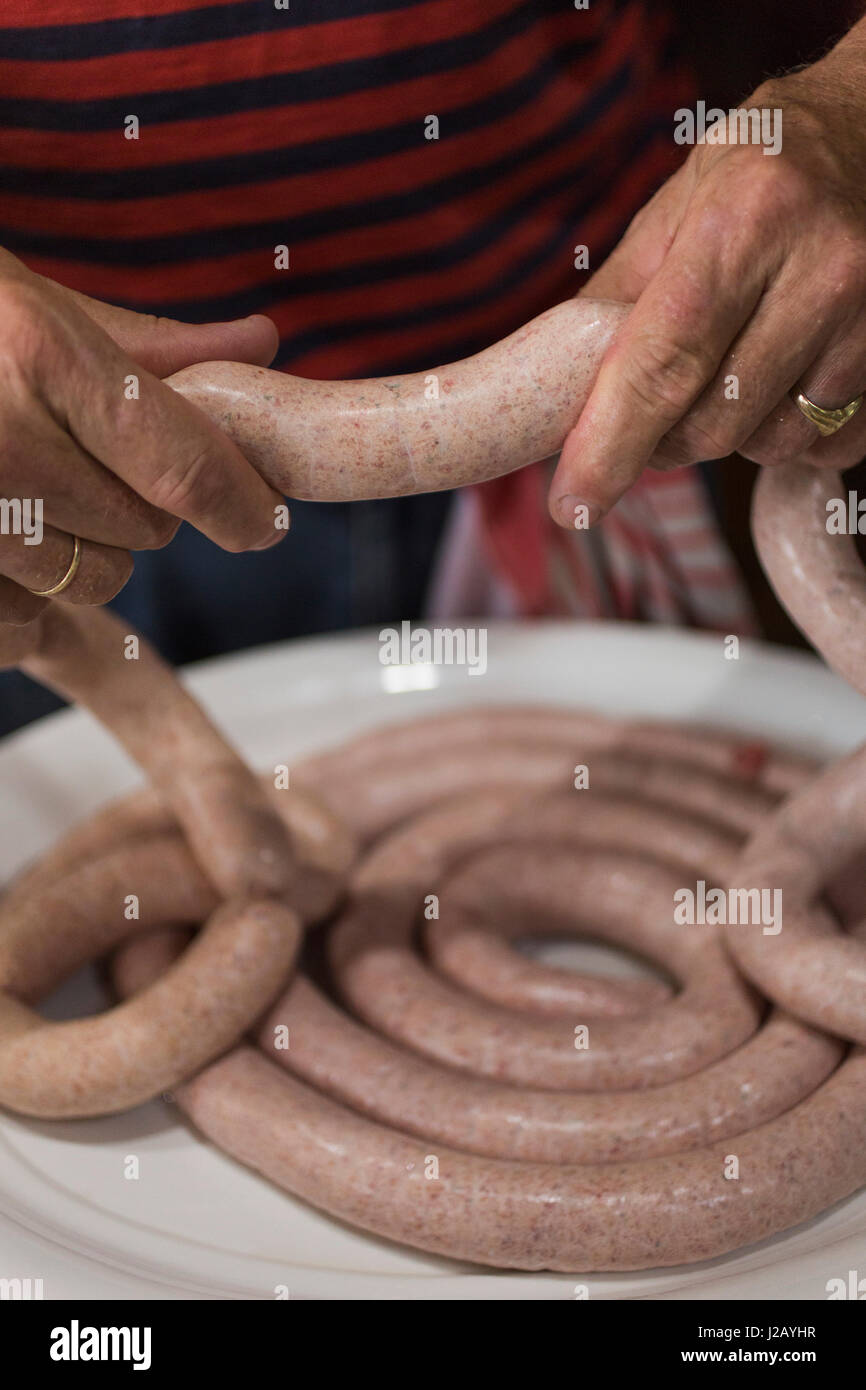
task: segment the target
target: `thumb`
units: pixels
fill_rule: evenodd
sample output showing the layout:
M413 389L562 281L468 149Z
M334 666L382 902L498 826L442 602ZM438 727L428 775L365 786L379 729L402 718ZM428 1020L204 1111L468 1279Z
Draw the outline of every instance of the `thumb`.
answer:
M141 314L112 305L51 282L53 289L72 301L103 329L123 351L139 365L159 378L164 378L185 367L204 361L234 361L266 366L272 361L279 345L279 334L273 322L264 315L253 315L244 319L219 323L193 324L149 314Z

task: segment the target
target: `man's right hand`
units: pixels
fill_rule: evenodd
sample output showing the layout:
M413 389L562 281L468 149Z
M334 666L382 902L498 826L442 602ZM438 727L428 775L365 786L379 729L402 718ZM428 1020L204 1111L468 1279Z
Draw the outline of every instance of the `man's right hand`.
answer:
M0 623L29 624L48 602L28 591L49 589L63 578L72 559L75 536L81 540L81 558L75 577L63 593L64 601L103 604L121 589L133 569L129 551L164 547L185 519L229 552L265 548L285 536L274 524L274 508L284 500L266 484L229 439L198 410L159 379L201 360L229 360L268 365L277 347L276 327L263 315L225 324L192 325L119 309L74 292L34 274L12 255L0 250L0 502L42 501L42 542L25 545L26 535L8 533L15 509L0 510Z

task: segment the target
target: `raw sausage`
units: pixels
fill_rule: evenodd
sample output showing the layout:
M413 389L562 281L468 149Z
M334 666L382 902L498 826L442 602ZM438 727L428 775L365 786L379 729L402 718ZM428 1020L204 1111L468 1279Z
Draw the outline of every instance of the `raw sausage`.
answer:
M438 717L399 729L392 745L383 730L292 770L295 784L332 785L368 846L351 875L350 902L324 936L332 973L325 990L307 970L297 974L255 1030L260 1052L244 1046L174 1090L174 1099L206 1136L283 1187L368 1230L439 1253L503 1267L570 1270L631 1269L709 1258L809 1217L866 1181L864 1061L843 1060L840 1044L780 1011L763 1020L752 996L735 983L731 1000L743 1034L724 1036L726 974L721 930L699 924L673 929L673 886L703 875L713 884L729 873L739 845L773 804L770 749L735 781L736 741L728 735L709 757L703 740L695 767L667 725L658 732L681 756L664 762L654 751L649 728L589 715L583 744L579 712L506 709ZM692 1012L668 997L619 997L613 979L598 1014L587 1012L581 977L541 968L524 973L511 943L515 932L598 928L592 901L631 944L642 941L678 975L707 971L718 996ZM598 1038L599 1075L579 1061L575 1089L551 1090L550 1076L508 1080L502 1058L520 1058L542 1025L549 1064L574 1054L574 1024L588 1022L590 1060ZM173 941L154 937L128 943L114 964L121 993L136 989L172 957ZM428 1005L430 984L452 1005L457 996L436 969L457 973L466 1017L501 1021L469 1055L454 1044L450 1014ZM639 1039L661 1025L689 1063L675 1080L641 1074ZM691 802L720 804L731 782L739 788L741 821L695 814ZM514 957L518 997L490 1002L502 983L489 965ZM440 916L424 923L429 959L414 945L419 906L438 891ZM631 1084L636 1074L616 1069L637 1066L640 1089L586 1089L586 1080ZM570 786L575 761L589 764L592 793ZM557 974L565 992L557 1000L536 997ZM446 731L451 719L463 757L450 753ZM828 1124L840 1102L850 1107L840 1128ZM469 745L474 791L466 786Z
M105 813L7 891L0 913L0 1103L25 1113L54 1117L98 1114L127 1108L170 1087L236 1042L277 992L295 961L303 923L330 908L354 851L351 839L331 814L308 795L274 800L142 638L131 661L124 624L106 611L82 611L52 603L26 634L31 649L21 663L34 676L89 705L147 770L164 800L149 791L140 809ZM207 923L180 960L142 996L94 1018L53 1024L29 1007L86 960L103 954L129 933L166 922L203 922Z
M580 413L606 350L630 309L614 302L574 298L551 308L500 342L463 361L411 375L355 381L313 381L246 364L211 362L188 367L169 378L167 383L205 411L277 490L295 498L331 502L425 493L481 482L556 453Z
M91 819L9 891L0 922L0 1101L31 1113L62 1114L117 1108L172 1083L176 1100L205 1135L282 1186L365 1228L435 1252L510 1268L629 1269L709 1258L807 1219L866 1182L866 1054L843 1050L823 1029L866 1042L858 934L842 935L816 897L865 845L866 822L851 810L866 773L862 752L810 782L808 763L734 736L543 709L476 710L382 731L293 769L293 787L307 790L307 812L284 814L150 652L137 672L122 661L122 629L113 619L52 604L31 628L6 637L2 656L94 709L146 769L156 790ZM203 364L178 373L169 383L210 414L276 488L291 496L333 501L431 491L484 480L555 453L579 411L626 306L569 300L475 358L424 374L370 382L314 383L238 364ZM764 564L795 616L839 670L864 688L863 573L810 522L801 550L786 541L780 514L803 516L833 482L782 469L761 479L753 525ZM562 973L526 959L514 944L535 931L599 933L652 956L669 978L626 982ZM750 876L784 886L786 928L778 935L674 922L678 884L746 885ZM49 1026L27 1006L84 956L117 947L113 967L126 1001L101 1019ZM365 848L351 874L349 902L325 932L309 965L284 985L301 924L334 903L356 836ZM150 883L161 863L144 934L130 937L111 906L136 871ZM283 993L254 1029L258 1050L245 1043L176 1085L242 1034L283 984ZM570 787L576 763L590 765L592 794ZM56 939L49 924L72 902L71 930ZM154 1064L147 1068L125 1054L131 1037ZM173 924L209 922L192 941ZM184 1016L196 1019L195 1046L184 1030ZM229 992L217 1009L218 976Z

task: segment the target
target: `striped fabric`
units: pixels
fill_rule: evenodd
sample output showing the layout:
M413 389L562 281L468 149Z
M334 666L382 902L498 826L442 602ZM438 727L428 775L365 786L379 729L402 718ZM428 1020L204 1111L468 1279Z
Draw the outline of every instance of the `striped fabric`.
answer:
M584 619L647 621L708 629L741 636L757 635L759 627L747 590L719 530L698 470L648 471L593 532L567 533L549 521L546 499L551 467L538 465L464 494L446 536L431 597L432 615L444 620L477 613L506 617L569 616Z
M592 535L573 538L559 532L552 542L552 590L560 598L559 611L590 617L614 617L700 627L743 636L756 634L757 627L750 600L719 532L697 470L647 473Z
M654 112L658 41L645 4L597 0L584 12L560 0L291 0L291 9L276 11L271 0L39 0L4 0L0 13L0 242L52 279L132 308L205 321L262 311L274 317L283 339L278 365L309 376L340 377L419 368L477 350L580 286L573 266L574 228L588 221L594 245L611 241L669 165L670 110ZM274 247L288 245L290 269L274 269ZM139 140L123 138L128 114L140 119ZM427 115L439 117L440 139L424 139Z
M278 10L273 0L3 0L0 21L0 242L38 271L69 286L134 309L204 322L267 312L281 331L278 366L312 377L349 377L415 370L473 352L579 288L584 276L574 269L574 245L584 241L596 266L615 242L628 219L673 167L671 112L691 90L672 49L666 7L658 0L593 0L585 11L563 0L297 0ZM635 501L623 512L606 582L615 610L703 621L712 606L681 597L697 575L670 526L658 527L657 508ZM489 555L502 565L502 517L544 556L545 588L517 607L530 613L562 602L546 580L558 572L568 588L584 591L590 561L562 549L571 538L544 533L518 504L541 475L531 472L481 504ZM275 247L288 246L289 269L275 268ZM582 601L590 612L607 611L597 594ZM138 139L125 138L130 116L138 118ZM435 115L439 139L424 138Z

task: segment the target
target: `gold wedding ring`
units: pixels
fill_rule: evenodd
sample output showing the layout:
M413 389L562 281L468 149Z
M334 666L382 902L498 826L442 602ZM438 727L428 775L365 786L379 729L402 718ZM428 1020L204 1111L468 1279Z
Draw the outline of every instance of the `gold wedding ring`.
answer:
M794 400L803 415L813 423L823 436L830 436L843 427L860 409L864 398L862 394L840 408L832 409L819 406L808 398L804 393L798 391L794 396Z
M30 592L35 596L48 598L60 594L72 583L80 564L82 545L78 536L73 536L74 546L71 561L66 571L58 583L51 587L43 590L31 590Z

